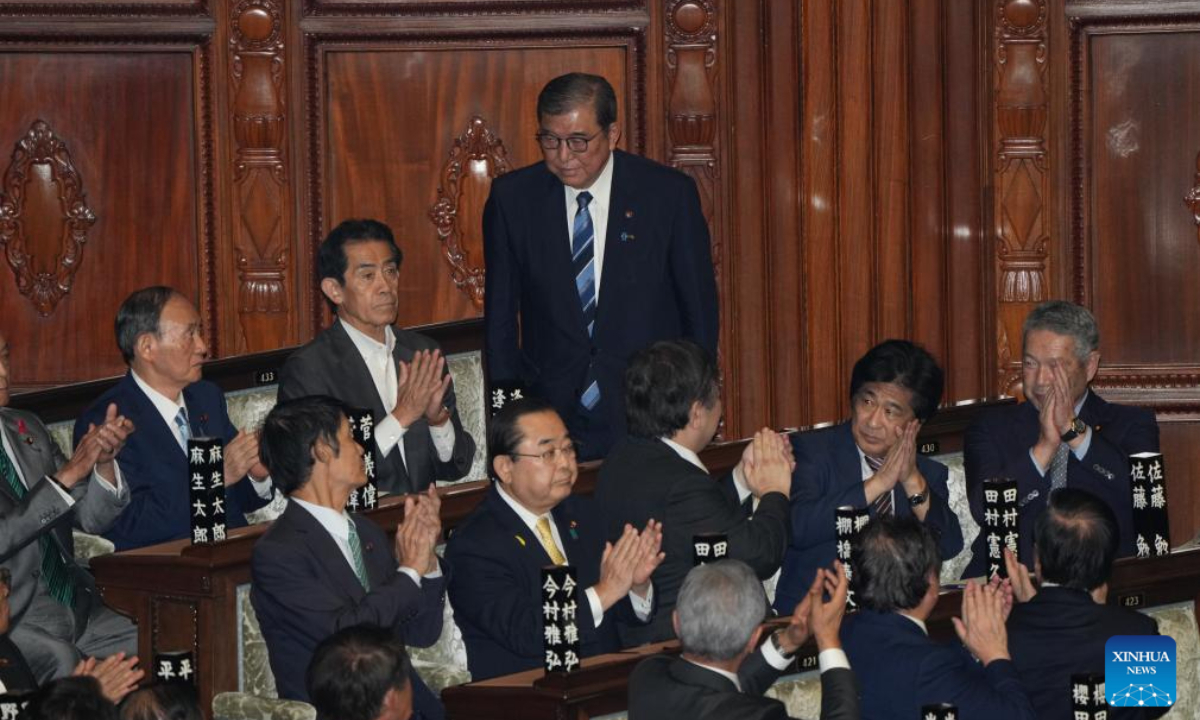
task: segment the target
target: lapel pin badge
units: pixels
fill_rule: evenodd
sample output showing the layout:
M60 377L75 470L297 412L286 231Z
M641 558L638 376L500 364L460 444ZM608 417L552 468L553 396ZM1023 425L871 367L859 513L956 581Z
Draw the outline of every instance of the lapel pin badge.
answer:
M522 536L518 534L514 536L515 538L522 547L526 547L526 542Z

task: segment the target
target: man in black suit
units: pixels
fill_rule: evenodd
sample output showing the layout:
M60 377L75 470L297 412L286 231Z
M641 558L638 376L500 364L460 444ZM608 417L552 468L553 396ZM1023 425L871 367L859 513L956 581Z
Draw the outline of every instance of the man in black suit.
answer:
M475 450L474 439L461 427L452 381L437 343L421 334L393 327L398 313L398 280L402 254L389 227L375 220L343 220L322 242L317 258L322 290L338 318L318 336L291 355L280 372L279 400L315 395L336 397L350 407L370 410L374 420L373 435L379 459L376 469L377 487L385 493L420 492L438 480L458 480L470 470Z
M311 702L316 708L319 720L410 720L413 712L412 686L409 680L412 668L403 643L386 629L368 625L360 625L339 630L317 646L306 674L306 682Z
M363 450L354 440L342 404L327 396L312 396L278 404L267 417L262 432L262 453L275 481L290 498L286 509L254 546L251 564L252 578L251 599L261 627L280 697L308 701L304 675L317 644L341 628L367 623L389 629L408 644L426 648L436 642L441 632L445 581L434 549L440 536L439 502L435 491L405 498L403 520L392 543L378 526L363 516L346 514L345 503L352 490L366 484ZM440 702L414 673L414 705L427 720L443 717Z
M1100 366L1099 332L1095 318L1086 308L1064 301L1048 301L1036 307L1026 319L1023 330L1023 389L1027 402L980 413L964 436L964 458L969 501L974 518L983 525L983 483L990 478L1016 479L1019 491L1019 560L1032 568L1031 541L1035 519L1045 508L1050 490L1065 487L1087 490L1112 507L1119 526L1119 556L1133 555L1137 546L1133 530L1129 454L1159 451L1159 433L1153 411L1108 403L1088 389ZM964 578L986 573L986 541L982 532L973 544L973 559L964 571Z
M663 558L661 524L651 520L640 534L629 525L614 544L605 544L605 525L589 498L571 495L578 473L574 446L560 417L547 402L528 397L508 404L492 418L487 439L495 479L486 497L449 539L445 556L455 571L450 583L450 600L466 646L471 677L479 680L541 666L544 657L541 570L545 566L570 564L577 571L576 616L582 657L619 650L617 623L646 622L653 613L654 595L650 577Z
M836 555L836 508L844 506L867 509L870 516L914 517L923 523L937 540L940 557L945 560L955 556L964 548L960 523L948 504L947 467L917 454L916 441L921 426L935 414L943 389L943 372L931 355L921 347L905 340L888 340L874 347L855 363L850 381L851 419L831 428L794 434L792 440L796 463L792 483L792 532L776 593L775 608L781 614L790 613L803 594L816 568L830 566Z
M845 621L840 634L851 663L863 679L862 714L868 720L890 720L921 717L922 706L947 703L957 706L960 717L976 720L1032 720L1037 717L1010 658L1005 629L1005 594L998 586L967 583L962 596L962 617L952 619L962 644L944 645L929 639L925 623L937 603L940 591L939 573L941 561L936 543L928 527L913 517L886 516L873 519L864 528L850 558L854 572L853 585L861 609Z
M768 579L778 570L789 535L791 462L786 439L764 428L747 447L742 463L718 482L713 482L697 453L712 441L722 414L717 367L705 350L687 340L660 341L634 355L626 372L626 407L630 436L617 445L601 467L595 495L602 514L608 519L608 538L616 540L627 522L639 528L652 518L663 522L665 559L653 576L659 609L649 626L621 627L624 645L637 645L674 638L671 615L679 589L693 562L693 536L718 533L727 539L728 557L747 563L761 579Z
M1105 672L1105 642L1114 635L1158 635L1157 622L1142 613L1106 603L1109 579L1118 544L1118 527L1113 511L1102 500L1083 490L1064 488L1052 492L1046 508L1035 521L1035 587L1027 570L1006 551L1007 565L1015 601L1007 623L1012 659L1040 718L1070 717L1072 708L1070 675ZM1108 708L1109 718L1159 717L1170 708Z
M819 570L804 601L799 604L788 627L774 633L764 646L764 652L755 652L763 630L762 620L769 612L762 586L752 569L738 560L723 560L694 568L685 579L672 620L683 647L681 656L658 655L640 662L629 679L629 720L656 720L660 718L687 718L691 720L787 720L784 704L761 695L789 665L791 656L813 633L816 637L821 678L821 720L857 720L859 713L856 682L840 644L838 632L845 609L848 582L843 571ZM822 599L827 590L831 598Z
M537 110L543 161L495 179L483 215L486 274L485 316L487 370L493 386L517 382L552 403L580 446L580 459L601 458L624 432L622 373L631 354L657 340L688 337L716 356L718 333L717 293L708 232L694 181L678 171L614 149L621 136L615 93L606 79L574 72L551 80L539 94Z

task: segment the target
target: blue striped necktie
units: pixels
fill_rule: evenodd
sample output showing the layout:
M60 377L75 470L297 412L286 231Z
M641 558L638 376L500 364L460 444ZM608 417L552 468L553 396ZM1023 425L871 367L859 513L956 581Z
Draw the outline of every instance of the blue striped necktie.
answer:
M592 195L585 191L577 196L578 208L573 222L572 237L573 267L577 292L590 339L593 335L596 310L596 292L594 250L594 229L588 208ZM580 403L588 410L594 409L600 398L600 393L593 366L589 364L583 392L580 397Z
M893 490L889 490L879 496L873 501L872 506L877 517L893 514L893 505L892 498ZM877 472L883 466L885 459L864 455L867 463L873 474Z

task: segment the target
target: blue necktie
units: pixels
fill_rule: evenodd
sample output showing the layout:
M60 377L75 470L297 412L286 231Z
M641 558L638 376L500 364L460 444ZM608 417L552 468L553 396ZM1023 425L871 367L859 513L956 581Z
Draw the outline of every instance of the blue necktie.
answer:
M185 408L181 407L175 417L176 432L178 441L186 453L187 450L187 443L191 436L190 425L187 413Z
M596 310L596 293L594 251L594 230L588 207L593 195L585 191L577 196L578 208L573 222L572 243L573 267L577 292L590 338L593 336ZM600 398L600 393L593 366L589 365L588 371L585 381L585 388L580 397L581 404L588 410L594 409Z

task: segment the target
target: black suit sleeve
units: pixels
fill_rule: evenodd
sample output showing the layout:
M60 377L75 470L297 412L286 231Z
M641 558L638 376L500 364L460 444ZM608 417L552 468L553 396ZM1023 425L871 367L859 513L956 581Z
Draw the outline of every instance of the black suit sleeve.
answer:
M673 223L669 266L685 335L703 347L715 358L717 353L719 317L716 286L709 231L702 210L699 195L694 181L688 178L678 203Z
M483 215L484 251L487 270L485 281L485 358L487 375L491 381L515 381L521 378L518 313L521 289L519 268L512 247L508 219L493 187L493 191L486 202Z
M779 568L790 532L788 500L781 493L769 493L763 497L754 515L748 519L742 514L741 506L730 501L718 485L706 479L675 482L667 501L668 508L666 514L679 527L719 529L726 534L729 542L729 557L742 561L749 565L761 579L769 578ZM732 479L727 477L722 483L732 483Z
M307 358L313 355L298 352L292 354L284 364L280 372L278 388L278 403L297 398L321 394L329 394L328 384L322 381L324 374L312 363L308 362Z
M852 670L845 668L834 668L821 673L821 720L858 720L860 716L858 685L856 678Z

